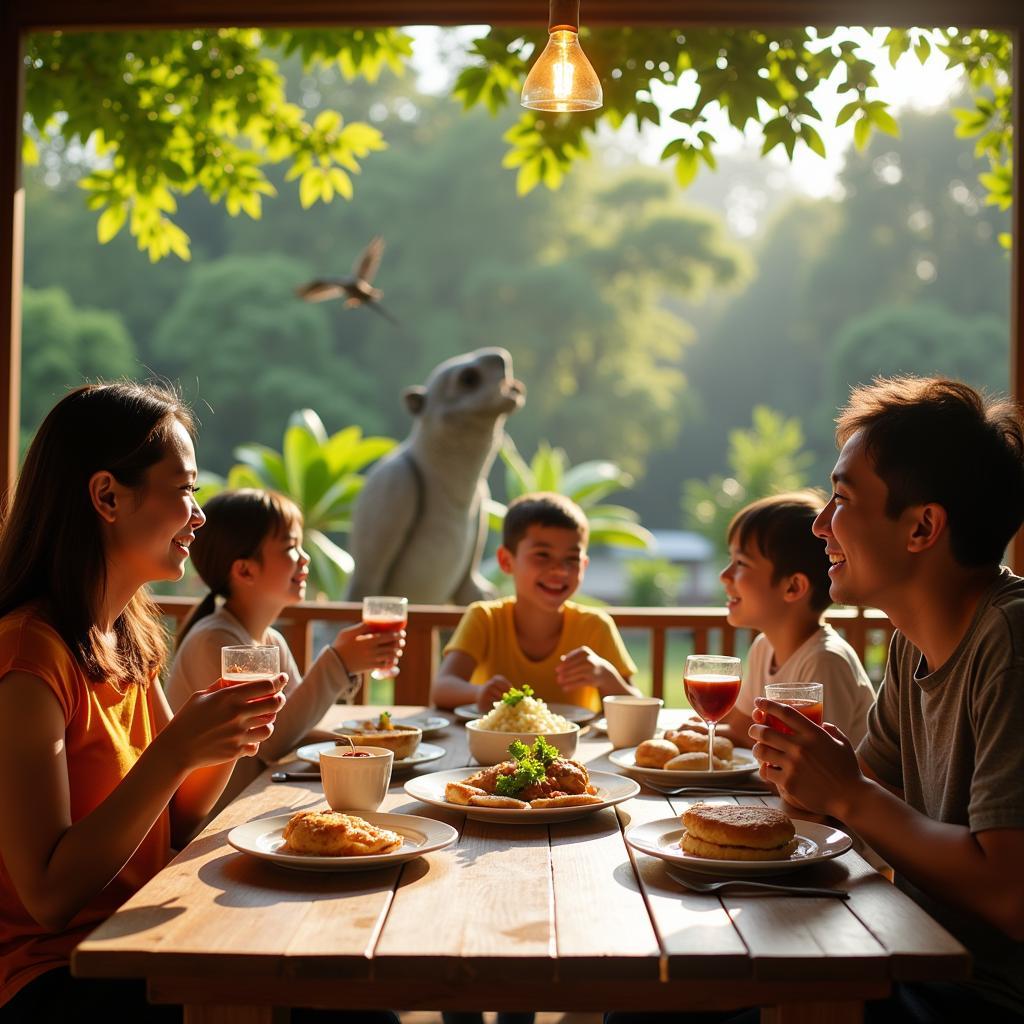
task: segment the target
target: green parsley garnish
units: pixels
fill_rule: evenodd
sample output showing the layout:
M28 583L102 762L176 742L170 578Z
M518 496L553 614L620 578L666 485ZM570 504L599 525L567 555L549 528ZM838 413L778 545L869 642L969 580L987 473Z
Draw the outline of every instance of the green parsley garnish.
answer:
M516 706L525 697L532 697L534 693L533 689L529 685L525 684L520 688L512 688L504 693L501 699L503 703L511 707Z
M503 796L516 797L527 787L543 780L546 776L547 766L560 756L558 750L541 737L537 737L532 749L519 740L512 741L507 751L517 763L515 771L510 774L499 776L495 785L496 793Z

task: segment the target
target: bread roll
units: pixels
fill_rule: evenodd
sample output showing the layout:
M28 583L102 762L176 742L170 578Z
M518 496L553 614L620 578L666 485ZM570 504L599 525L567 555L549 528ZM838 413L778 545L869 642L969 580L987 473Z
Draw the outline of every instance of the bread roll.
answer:
M662 766L665 770L682 771L708 771L708 757L706 749L702 752L695 751L679 754L669 760ZM714 757L712 770L717 771L726 770L732 767L731 762Z
M673 743L680 753L695 752L707 752L708 746L708 735L689 729L666 732L665 739ZM714 756L725 761L731 760L734 748L732 741L726 737L716 737L713 746Z
M787 858L795 851L797 842L792 821L780 810L762 806L715 805L698 803L690 807L682 816L682 822L686 829L681 845L684 850L698 856L716 859L751 860L767 860Z
M639 767L645 767L660 768L664 766L665 762L677 755L678 751L674 744L664 739L652 739L643 741L636 749L635 756L635 764Z

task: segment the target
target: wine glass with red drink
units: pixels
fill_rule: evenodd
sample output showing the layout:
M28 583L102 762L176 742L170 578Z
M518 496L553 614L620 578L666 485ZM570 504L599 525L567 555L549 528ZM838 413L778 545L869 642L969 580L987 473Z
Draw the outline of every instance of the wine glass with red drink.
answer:
M713 751L716 724L731 711L739 694L741 682L741 659L727 656L692 655L687 657L684 678L685 692L692 708L707 725L709 734L708 757L708 771L714 771Z
M395 633L405 629L407 622L407 599L403 597L379 596L371 596L363 598L363 623L368 633ZM398 656L389 665L371 670L371 676L378 680L392 678L398 675Z

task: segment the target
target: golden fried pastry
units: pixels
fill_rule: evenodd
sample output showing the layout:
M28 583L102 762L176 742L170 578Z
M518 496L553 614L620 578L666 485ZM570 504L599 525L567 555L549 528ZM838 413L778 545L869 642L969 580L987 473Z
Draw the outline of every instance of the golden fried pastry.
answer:
M470 797L468 804L472 806L513 809L531 809L530 803L515 798L493 794L483 794Z
M604 803L600 796L589 794L561 794L556 796L544 798L538 798L531 801L531 806L536 809L581 806Z
M706 753L708 748L708 734L688 729L674 731L670 730L665 733L665 739L673 743L680 753L695 752L701 752ZM726 737L715 737L713 749L715 757L728 761L732 759L734 747L733 742Z
M669 760L662 766L664 770L683 771L708 771L708 757L706 749L702 751L695 751L679 754ZM722 760L718 757L713 757L713 770L717 771L730 769L732 765L731 761Z
M472 798L487 795L484 790L464 782L450 782L446 785L445 792L445 799L449 802L461 805L469 805Z
M680 845L685 851L701 857L730 860L770 860L788 858L797 847L794 826L789 817L777 809L761 806L715 805L697 803L690 807L681 817L686 830Z
M331 811L303 811L293 815L284 829L285 852L321 856L358 856L389 853L399 848L403 842L403 837L397 833L372 824L357 816Z
M635 764L640 767L662 768L667 761L677 755L678 751L674 744L665 739L653 739L643 741L635 750Z

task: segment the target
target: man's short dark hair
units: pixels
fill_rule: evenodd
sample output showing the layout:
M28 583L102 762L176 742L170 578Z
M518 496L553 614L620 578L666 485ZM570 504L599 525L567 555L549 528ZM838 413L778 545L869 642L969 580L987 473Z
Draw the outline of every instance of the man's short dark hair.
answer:
M829 562L824 543L812 533L812 524L827 500L823 493L812 490L779 494L764 498L747 505L734 516L728 528L727 542L748 550L753 544L772 565L772 584L777 583L785 576L801 573L808 579L810 586L810 606L814 611L823 612L831 603L830 593Z
M1007 546L1024 519L1024 421L1017 403L991 400L964 383L949 379L906 376L889 379L875 379L871 384L855 388L837 420L836 440L841 447L857 432L862 432L867 454L888 490L885 513L894 519L911 505L935 503L946 509L953 557L963 566L980 567L1000 564Z
M531 525L561 528L575 531L579 535L581 547L586 548L589 535L589 523L583 510L569 498L553 492L539 492L524 495L514 500L508 507L503 525L502 542L504 547L513 553Z

